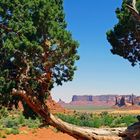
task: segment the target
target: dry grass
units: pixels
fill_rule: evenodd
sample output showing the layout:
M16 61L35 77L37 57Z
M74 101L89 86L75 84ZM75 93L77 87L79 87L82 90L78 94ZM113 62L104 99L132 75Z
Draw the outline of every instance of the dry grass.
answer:
M79 112L83 112L95 114L99 114L103 112L108 112L109 114L120 115L124 115L122 114L127 115L140 115L140 109L132 109L118 108L112 108L104 109L100 109L96 108L98 109L95 109L91 110L93 109L87 110L89 109L85 110L86 109L81 110L83 109L79 110L78 109L74 111Z
M117 109L113 109L111 110L98 110L90 111L86 111L86 112L94 114L101 114L103 112L108 112L109 114L116 115L140 115L140 110L123 110ZM83 110L83 112L84 112L84 111Z
M114 114L123 114L132 115L136 115L140 114L140 110L114 110L109 113Z

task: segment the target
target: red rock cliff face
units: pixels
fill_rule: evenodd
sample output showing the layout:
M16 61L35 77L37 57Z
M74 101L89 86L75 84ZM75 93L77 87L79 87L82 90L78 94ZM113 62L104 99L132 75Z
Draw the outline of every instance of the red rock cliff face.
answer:
M60 102L59 100L59 103L63 106L70 104L71 105L87 105L102 106L114 106L112 105L121 106L119 107L124 106L130 104L131 106L132 102L134 104L140 104L140 97L137 96L137 97L134 95L118 95L120 96L116 95L99 95L95 96L89 95L84 95L78 96L80 95L75 95L72 97L72 101L71 102L67 104L62 101Z
M75 95L72 97L72 101L93 101L93 96L87 95L79 96Z
M92 102L101 101L105 102L104 101L106 102L111 101L115 101L115 95L100 95L98 96L86 95L81 96L75 95L72 97L72 102L77 101L91 101Z

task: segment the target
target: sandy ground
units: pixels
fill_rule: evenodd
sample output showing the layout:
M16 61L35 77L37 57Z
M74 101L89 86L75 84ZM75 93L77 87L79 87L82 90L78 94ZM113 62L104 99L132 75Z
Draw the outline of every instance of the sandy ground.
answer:
M68 135L61 132L56 132L55 128L43 128L35 130L30 131L24 128L24 129L21 130L20 134L14 135L13 134L11 135L6 136L6 138L0 138L0 140L77 140L72 137Z
M11 134L12 135L7 135L6 138L0 138L0 140L76 140L76 139L72 137L65 133L63 133L59 131L58 131L53 127L49 126L51 127L45 128L35 129L21 128L20 130L20 134L15 135ZM114 139L119 137L117 135L121 132L123 132L127 129L124 127L119 127L117 128L88 128L89 131L96 133L99 135L103 136L103 135L112 137L112 140L116 140ZM85 129L87 128L86 126Z

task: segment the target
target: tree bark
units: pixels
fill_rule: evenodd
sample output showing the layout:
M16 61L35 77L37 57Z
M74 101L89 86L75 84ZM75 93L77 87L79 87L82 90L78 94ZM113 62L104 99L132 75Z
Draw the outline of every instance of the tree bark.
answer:
M132 14L135 18L136 19L139 21L140 21L140 16L139 12L136 7L136 0L132 0L132 5L130 5L126 4L126 5L128 9Z
M95 133L94 129L85 128L76 126L65 122L51 114L47 106L38 101L35 97L28 96L24 90L19 90L13 89L12 94L18 96L20 96L28 105L31 109L43 118L46 123L55 127L62 131L62 132L67 133L75 138L79 140L122 140L122 138L118 136L110 136L112 135L111 132L108 132L108 136L99 136L101 135L97 133L97 130Z

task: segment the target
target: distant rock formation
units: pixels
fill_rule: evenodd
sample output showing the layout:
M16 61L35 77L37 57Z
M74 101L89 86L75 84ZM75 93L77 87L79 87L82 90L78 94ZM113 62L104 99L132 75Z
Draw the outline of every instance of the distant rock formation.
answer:
M72 100L70 103L66 103L60 99L58 103L64 107L70 105L76 105L78 106L85 105L102 106L116 106L120 107L127 106L136 105L140 105L140 96L136 96L132 94L133 95L95 95L97 96L89 95L73 95Z
M120 100L119 106L123 106L126 105L125 97L123 95Z
M93 101L93 96L89 95L90 96L86 95L80 96L75 95L72 97L72 101Z
M139 105L140 101L139 95L137 98L136 96L132 94L133 95L127 95L123 96L125 95L116 96L115 99L116 97L115 105L120 107L130 105Z
M113 100L114 102L115 96L116 95L99 95L95 96L91 95L74 95L72 98L72 102L77 101L87 101L91 102L98 101L103 101L108 102Z
M118 105L118 99L115 95L115 105Z
M51 96L50 95L46 101L46 103L49 108L52 114L53 112L53 114L60 113L67 113L68 114L72 112L62 107L61 104L57 103L53 100ZM64 103L64 102L63 101L63 103Z

